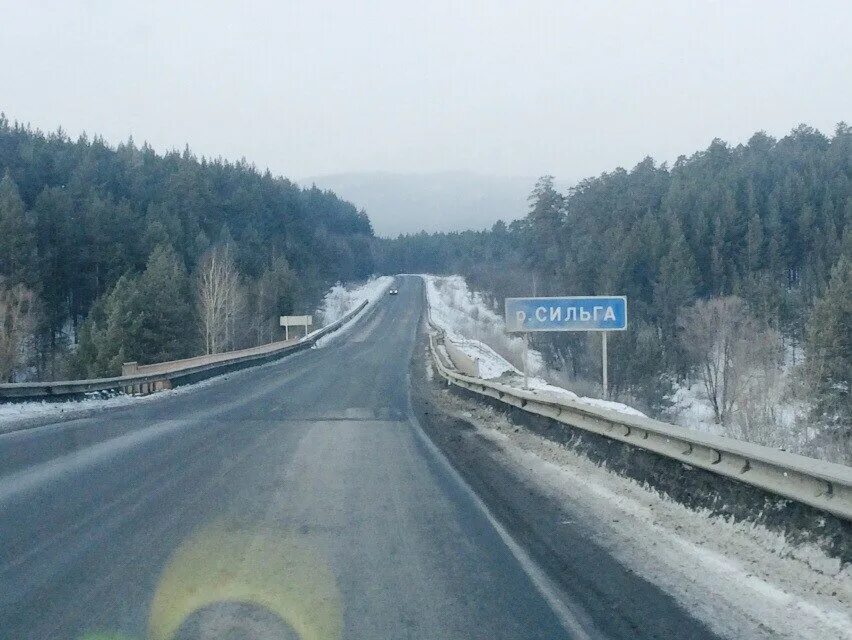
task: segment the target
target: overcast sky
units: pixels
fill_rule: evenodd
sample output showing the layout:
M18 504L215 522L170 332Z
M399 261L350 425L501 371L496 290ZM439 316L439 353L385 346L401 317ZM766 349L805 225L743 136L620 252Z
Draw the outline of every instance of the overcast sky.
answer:
M93 2L0 1L0 111L43 129L100 133L112 144L132 135L137 142L147 140L159 151L188 145L199 154L246 159L292 178L353 171L425 172L463 169L492 174L532 176L549 173L569 180L636 163L647 154L664 161L703 147L716 135L736 144L760 128L778 137L804 121L830 134L837 120L852 120L852 4L849 0L692 2L569 2L441 2L314 2L157 2L149 0Z

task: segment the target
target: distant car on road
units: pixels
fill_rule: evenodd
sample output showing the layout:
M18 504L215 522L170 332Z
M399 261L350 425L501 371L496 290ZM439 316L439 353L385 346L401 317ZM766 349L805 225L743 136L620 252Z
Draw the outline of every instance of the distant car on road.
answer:
M388 295L396 295L398 294L398 290L396 289L390 289L388 293L390 294Z

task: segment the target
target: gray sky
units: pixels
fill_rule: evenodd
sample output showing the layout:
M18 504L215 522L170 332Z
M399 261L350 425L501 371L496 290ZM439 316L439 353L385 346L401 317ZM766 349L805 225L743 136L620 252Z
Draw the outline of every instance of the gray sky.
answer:
M779 136L803 121L830 133L838 119L852 120L852 4L848 1L631 2L441 2L230 2L94 2L0 1L0 111L44 129L99 133L112 143L128 138L147 140L159 151L190 145L198 154L248 160L293 178L351 171L425 172L463 169L489 174L534 176L549 172L567 180L593 175L620 165L631 166L647 154L664 161L706 146L714 136L738 143L760 128Z

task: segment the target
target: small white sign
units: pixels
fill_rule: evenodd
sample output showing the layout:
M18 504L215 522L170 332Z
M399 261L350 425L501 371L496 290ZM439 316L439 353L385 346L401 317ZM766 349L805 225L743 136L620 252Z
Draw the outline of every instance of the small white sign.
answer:
M299 316L280 316L280 327L299 326L310 326L314 323L311 315L303 315Z

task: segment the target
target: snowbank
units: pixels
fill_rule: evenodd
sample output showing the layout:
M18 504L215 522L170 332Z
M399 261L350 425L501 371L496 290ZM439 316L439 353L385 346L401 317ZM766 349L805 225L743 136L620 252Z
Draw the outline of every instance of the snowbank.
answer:
M44 423L45 420L64 420L88 417L97 412L148 402L154 402L167 398L187 393L228 380L235 376L245 375L256 367L233 372L177 388L158 392L143 396L137 396L108 391L88 393L81 399L18 402L0 404L0 434ZM271 362L258 366L263 367L274 366L278 362Z
M382 276L377 278L372 278L360 285L348 287L340 283L333 286L326 294L320 306L318 314L324 326L340 319L348 312L366 300L373 302L384 294L393 282L395 278L388 276Z
M508 372L516 372L513 366L500 356L489 346L481 342L474 340L470 340L461 336L456 335L451 337L447 336L445 339L450 341L466 354L478 361L480 377L487 379L497 378Z
M600 399L586 397L582 397L577 400L583 403L614 411L616 411L630 415L642 417L646 417L646 415L633 407L617 402Z
M56 418L88 412L96 409L125 406L141 399L133 396L122 395L106 398L100 395L94 395L81 400L57 402L40 401L0 404L0 433L18 427L21 421L42 418Z
M851 566L827 555L814 544L795 544L757 524L715 516L705 510L693 510L634 480L619 475L563 445L517 426L487 405L472 404L459 397L445 395L450 411L476 427L478 434L494 445L522 481L565 503L567 518L559 524L575 525L571 513L582 518L582 525L626 567L660 587L722 637L797 640L824 638L852 640L852 579Z
M365 308L336 331L321 338L316 342L316 346L321 348L347 331L365 313L376 304L393 284L395 278L391 276L372 277L363 284L348 287L340 283L333 286L325 296L320 306L318 313L323 325L327 325L338 320L366 300L368 304Z
M481 293L470 291L463 277L457 275L445 277L423 274L432 322L443 330L446 338L479 363L480 376L485 379L497 379L506 384L520 387L523 383L523 338L506 333L504 319L491 308ZM542 354L534 349L528 349L529 388L555 400L570 400L631 415L645 417L643 413L624 404L594 398L580 397L568 390L548 383L543 377L548 372Z
M443 277L428 275L421 275L425 282L431 320L443 329L448 339L460 345L465 344L473 357L481 357L480 367L495 371L495 375L486 377L496 377L507 371L519 372L523 365L523 338L506 333L503 317L494 312L480 292L470 292L464 278L460 276ZM530 348L528 357L531 375L544 370L544 360L539 352Z

